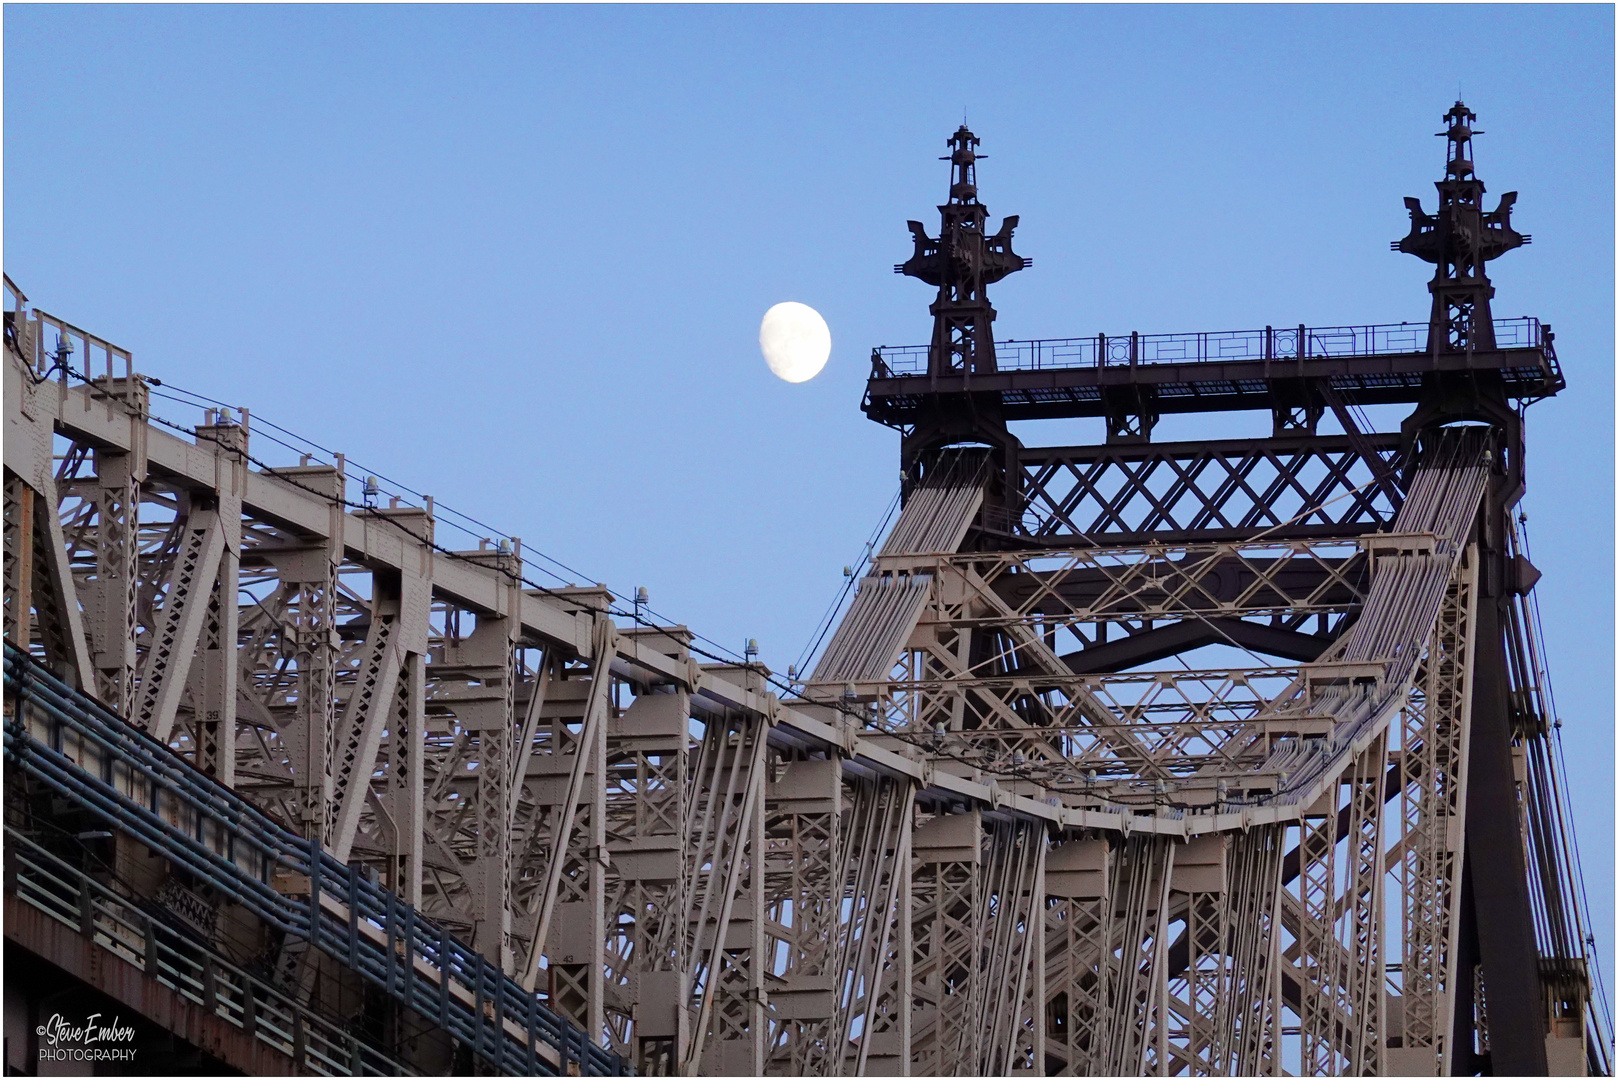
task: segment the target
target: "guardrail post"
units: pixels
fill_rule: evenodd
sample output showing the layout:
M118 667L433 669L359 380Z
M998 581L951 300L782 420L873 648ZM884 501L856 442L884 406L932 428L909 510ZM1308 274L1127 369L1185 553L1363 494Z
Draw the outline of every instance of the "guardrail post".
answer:
M307 1041L302 1009L295 1006L293 1010L293 1040L292 1055L294 1064L301 1067L306 1063Z
M362 1054L363 1046L362 1039L356 1034L350 1033L351 1044L350 1067L350 1075L358 1077L363 1075L363 1058Z
M449 1029L449 986L451 975L451 966L448 956L446 930L439 925L437 939L437 957L440 970L439 989L439 1002L438 1006L440 1026Z
M1107 362L1107 336L1103 333L1099 333L1097 339L1097 367L1104 367Z
M384 919L386 931L387 955L385 969L386 987L389 994L395 993L397 960L396 956L397 942L397 894L390 890L385 893L385 915Z
M213 957L205 953L202 968L202 1004L204 1009L211 1013L215 1012L217 1007L217 996L216 973Z
M485 1043L484 1005L485 1001L483 980L484 968L484 959L481 953L477 953L474 958L473 973L473 982L474 1044L482 1048Z
M503 1068L505 1053L504 1019L505 1013L506 983L502 972L494 979L495 993L493 1004L493 1026L496 1043L499 1049L501 1063Z
M515 1047L508 1048L504 1024L505 979L501 970L492 965L495 992L492 1002L492 1027L498 1059L501 1069L511 1068L514 1072L520 1065L520 1058L515 1052ZM508 1064L507 1057L509 1053L515 1059Z
M1129 362L1131 369L1135 368L1138 360L1139 344L1139 333L1132 331L1130 335L1130 341Z
M93 895L90 883L88 878L81 878L79 885L79 895L78 899L79 929L80 934L87 937L94 937L94 918Z
M1299 324L1298 328L1297 347L1297 358L1299 362L1299 367L1300 375L1302 372L1302 364L1307 354L1307 327L1303 324Z
M537 1037L537 1008L535 1000L531 995L523 998L527 1032L526 1061L526 1075L532 1076L537 1074L538 1065L535 1044Z
M160 969L158 946L155 921L148 915L144 928L144 969L148 977L158 979Z
M321 847L319 839L312 836L308 841L310 854L309 873L310 888L309 895L309 925L307 939L311 948L318 948L320 917L320 891Z
M414 993L415 985L414 957L415 933L415 911L413 906L406 906L404 921L404 953L403 957L404 971L403 985L404 997L407 1006L415 1007Z
M347 950L349 967L358 967L359 936L358 929L359 914L358 909L358 865L351 861L348 865L347 898L346 896L349 918Z
M244 974L242 979L243 997L243 1013L242 1024L244 1033L250 1038L256 1036L257 1031L256 1018L256 996L254 990L254 980Z

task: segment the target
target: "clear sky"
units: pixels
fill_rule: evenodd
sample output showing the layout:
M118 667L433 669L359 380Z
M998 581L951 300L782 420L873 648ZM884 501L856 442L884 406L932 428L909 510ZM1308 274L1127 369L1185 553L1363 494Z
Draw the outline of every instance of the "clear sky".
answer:
M646 585L656 609L736 649L751 636L777 671L796 659L897 487L898 438L858 412L871 346L925 341L931 289L890 271L911 252L904 220L935 221L946 187L945 138L965 117L983 140L979 187L993 215L1021 214L1017 247L1037 264L993 289L1001 338L1425 320L1430 267L1387 248L1409 228L1401 197L1432 199L1441 168L1440 116L1460 92L1480 117L1476 158L1491 195L1520 190L1514 222L1535 241L1491 264L1498 316L1535 315L1554 324L1569 391L1530 410L1527 512L1595 915L1612 974L1613 666L1614 23L1611 6L1275 7L49 7L4 8L4 267L38 305L132 350L140 371L250 409L482 520L621 592ZM814 305L832 328L832 361L813 382L793 386L771 377L757 350L758 319L782 299ZM1228 417L1200 431L1254 432Z

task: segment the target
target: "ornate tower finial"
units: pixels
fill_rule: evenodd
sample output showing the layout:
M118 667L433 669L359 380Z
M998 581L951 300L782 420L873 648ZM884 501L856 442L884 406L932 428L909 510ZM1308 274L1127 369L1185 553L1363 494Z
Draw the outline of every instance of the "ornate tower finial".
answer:
M947 141L953 152L942 160L951 161L951 181L948 202L940 207L941 231L937 241L929 237L920 221L907 222L916 244L910 260L895 267L895 272L916 277L940 290L930 310L934 317L934 330L929 353L929 373L988 372L996 370L992 330L995 313L986 296L986 286L1032 263L1012 251L1012 234L1019 220L1017 216L1004 217L1000 230L992 236L986 234L988 211L977 199L976 170L978 138L963 124Z
M1458 100L1445 116L1446 131L1436 134L1447 139L1445 178L1436 184L1440 197L1436 215L1426 215L1418 198L1405 198L1412 222L1410 234L1390 246L1395 250L1414 255L1438 267L1429 288L1433 298L1428 347L1434 352L1461 352L1494 349L1495 345L1490 303L1494 291L1486 273L1486 263L1509 250L1531 242L1531 237L1511 229L1510 214L1517 192L1503 194L1495 211L1483 212L1484 184L1476 175L1472 153L1472 138L1482 132L1471 128L1477 116Z

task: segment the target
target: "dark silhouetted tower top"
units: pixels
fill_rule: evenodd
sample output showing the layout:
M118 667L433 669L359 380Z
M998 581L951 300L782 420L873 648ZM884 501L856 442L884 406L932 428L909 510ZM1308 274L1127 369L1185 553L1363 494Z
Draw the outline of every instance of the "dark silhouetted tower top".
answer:
M929 374L992 372L996 370L992 325L996 314L986 295L986 286L1030 265L1031 261L1012 252L1012 236L1019 219L1015 215L1004 218L998 233L987 235L988 208L978 201L976 162L984 156L975 152L980 140L963 124L946 142L950 146L951 178L948 201L939 207L942 225L938 239L929 237L920 221L907 222L916 244L911 259L895 267L895 272L914 277L940 289L930 309L935 323L929 354Z
M1446 130L1436 134L1447 139L1445 177L1436 183L1440 199L1435 215L1427 215L1416 197L1404 199L1411 216L1411 232L1391 247L1437 265L1429 288L1433 298L1428 349L1435 354L1494 350L1496 341L1489 303L1494 293L1486 272L1486 262L1532 240L1511 228L1510 213L1518 193L1503 194L1495 211L1483 211L1484 183L1477 177L1472 154L1472 139L1481 132L1472 128L1477 116L1458 100L1444 117Z

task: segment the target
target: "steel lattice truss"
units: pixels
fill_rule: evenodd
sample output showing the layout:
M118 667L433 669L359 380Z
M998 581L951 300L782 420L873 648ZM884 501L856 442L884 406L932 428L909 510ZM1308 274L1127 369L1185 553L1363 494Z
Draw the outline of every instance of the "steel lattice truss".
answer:
M190 433L159 426L126 353L20 303L7 319L4 633L193 762L459 935L638 1071L656 1074L1441 1074L1474 1069L1490 1053L1496 1071L1578 1069L1607 1060L1587 1025L1588 989L1533 636L1522 606L1534 579L1508 512L1521 490L1520 433L1511 408L1449 401L1435 373L1402 436L1360 431L1332 380L1308 383L1303 332L1273 378L1274 435L1194 445L1150 442L1162 387L1118 373L1104 446L1022 448L978 391L972 439L949 416L970 394L937 392L906 427L906 506L811 675L788 694L759 664L702 664L687 630L625 621L605 588L540 589L524 580L521 545L456 552L435 543L433 508L355 504L340 463L268 467L253 457L247 417L214 416ZM997 375L986 299L939 330L923 382ZM970 132L954 137L951 230L981 230ZM262 937L282 984L309 992L326 961L312 950ZM1450 286L1441 315L1480 343L1488 306ZM953 297L962 289L918 225L918 275ZM51 376L52 344L82 341L85 377ZM1007 229L986 241L999 277L1023 267ZM1346 418L1340 437L1315 431L1326 409ZM1559 380L1547 333L1537 354ZM905 382L884 366L872 388Z

